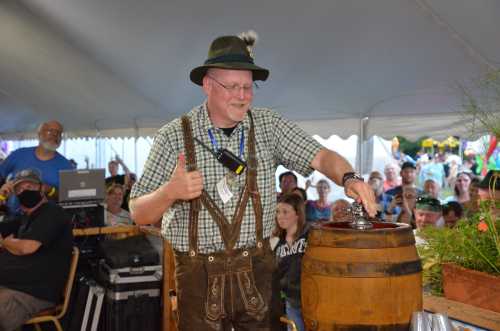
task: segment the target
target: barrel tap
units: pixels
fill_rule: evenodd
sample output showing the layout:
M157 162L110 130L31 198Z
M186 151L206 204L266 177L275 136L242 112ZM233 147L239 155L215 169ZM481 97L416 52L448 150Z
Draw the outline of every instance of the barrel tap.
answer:
M366 219L364 211L362 204L355 202L354 201L349 209L349 210L352 215L353 220L350 224L351 227L355 229L362 230L372 229L373 225L372 223Z

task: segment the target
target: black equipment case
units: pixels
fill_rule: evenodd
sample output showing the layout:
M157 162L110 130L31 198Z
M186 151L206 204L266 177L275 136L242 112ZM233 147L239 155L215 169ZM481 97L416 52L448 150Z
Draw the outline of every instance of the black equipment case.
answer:
M101 256L105 259L107 265L112 268L135 267L157 265L159 264L159 254L145 236L141 235L118 240L107 240L99 242Z
M161 299L162 277L162 267L159 261L158 253L145 237L137 236L121 240L107 241L101 243L101 252L104 257L99 264L99 275L100 281L106 289L106 293L104 301L106 316L105 321L106 331L160 330L161 324Z
M71 302L63 322L64 330L75 331L94 331L103 330L104 325L103 324L104 321L102 311L105 291L103 287L99 285L92 279L83 276L79 276L75 283L74 290L75 288L74 295L72 295Z

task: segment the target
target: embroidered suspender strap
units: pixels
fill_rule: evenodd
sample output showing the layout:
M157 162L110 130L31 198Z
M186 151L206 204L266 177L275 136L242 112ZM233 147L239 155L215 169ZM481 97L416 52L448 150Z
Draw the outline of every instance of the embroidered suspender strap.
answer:
M198 219L201 203L205 206L218 226L221 235L226 248L234 246L238 239L240 227L238 226L234 227L230 226L237 224L237 222L229 223L218 207L205 190L203 190L201 197L190 201L189 222L189 252L190 256L194 256L198 254ZM192 134L192 129L190 120L187 116L183 116L181 119L184 138L184 145L185 149L187 170L192 171L197 169L194 142ZM247 192L247 197L244 202L245 202L244 206L246 206L248 199L248 190L246 188L240 197L239 210L241 210L241 202L245 192ZM242 219L243 211L234 215L241 214ZM234 233L234 228L237 228L238 232Z
M253 204L256 221L256 231L257 247L262 247L263 228L262 223L262 208L256 180L257 170L255 143L255 132L253 123L253 119L249 110L250 120L250 128L248 142L248 161L247 174L245 186L242 191L231 223L229 223L226 217L207 192L203 190L200 198L190 201L189 246L189 253L192 257L198 254L198 230L197 226L200 207L200 201L207 210L218 227L227 253L230 253L234 248L239 238L240 234L241 226L248 201L251 195ZM190 120L187 116L182 116L182 125L187 166L189 171L196 170L196 162L194 144Z
M239 238L241 226L244 214L249 198L249 191L246 185L241 195L231 223L228 222L227 219L220 209L206 191L202 191L201 201L212 217L218 226L225 246L226 252L233 250Z
M201 197L201 201L212 217L218 226L225 246L226 252L229 253L233 250L240 236L241 225L243 221L244 213L248 204L250 193L249 185L252 181L251 176L256 177L256 167L254 166L254 171L250 174L247 169L247 174L245 186L241 194L231 223L228 222L225 216L207 192L203 191ZM253 121L251 121L250 126L248 148L248 158L253 160L253 163L256 164L255 149L255 139L253 125ZM256 178L254 178L253 182L256 182Z
M248 147L248 169L247 176L248 186L252 199L252 203L254 211L255 217L256 244L258 248L263 248L263 213L260 195L257 184L257 165L256 152L255 129L252 112L248 111L250 121L250 125Z
M189 220L188 230L189 234L189 253L192 257L198 254L198 217L201 206L200 205L200 199L198 198L190 201ZM182 116L181 120L184 138L184 145L187 171L193 171L197 169L194 142L192 135L192 131L190 119L186 116Z

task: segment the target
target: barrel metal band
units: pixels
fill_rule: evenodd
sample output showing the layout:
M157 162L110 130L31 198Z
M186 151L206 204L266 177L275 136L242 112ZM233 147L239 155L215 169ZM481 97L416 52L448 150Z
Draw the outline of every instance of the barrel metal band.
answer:
M365 249L388 248L394 248L406 246L411 246L415 244L413 233L405 234L397 236L385 236L383 237L378 234L374 233L356 233L351 236L344 235L346 236L333 235L327 231L323 231L314 229L310 231L308 239L308 246L319 246L339 248L354 248Z
M377 278L377 277L400 276L418 273L422 271L421 260L409 261L394 263L373 262L367 263L351 263L337 262L323 261L308 257L304 257L303 262L303 272L318 275L344 277L357 278L372 277Z
M408 324L403 324L381 325L372 325L350 324L345 324L327 323L331 325L324 330L341 331L408 331L411 326ZM320 324L327 324L311 320L310 320L305 317L304 321L307 326L309 326L308 330L318 330Z

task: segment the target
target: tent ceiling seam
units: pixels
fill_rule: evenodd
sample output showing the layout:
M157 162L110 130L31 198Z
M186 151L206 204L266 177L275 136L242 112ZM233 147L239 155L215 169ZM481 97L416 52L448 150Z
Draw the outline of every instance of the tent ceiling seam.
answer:
M397 95L389 96L378 101L369 106L367 111L361 116L364 117L370 117L375 115L376 116L377 115L372 113L376 108L382 104L401 98L406 97L418 96L423 95L441 95L444 93L438 93L438 91L428 90L421 90L419 91L404 93ZM405 114L401 116L407 116L407 114ZM397 116L399 115L394 115Z
M434 22L439 26L445 29L451 38L458 41L461 45L473 59L481 65L486 67L490 71L498 69L497 66L490 61L482 54L478 51L472 46L447 22L434 10L427 0L415 0L416 4L424 11L428 13Z

